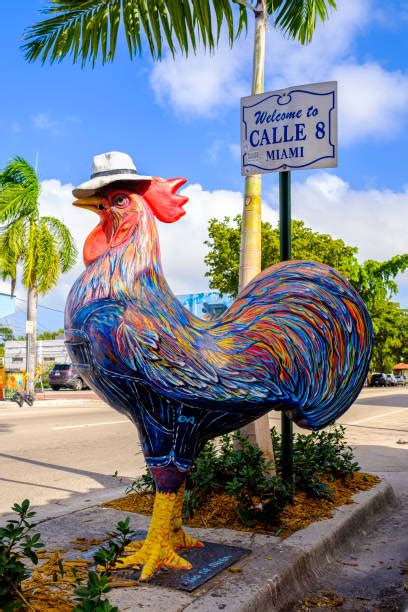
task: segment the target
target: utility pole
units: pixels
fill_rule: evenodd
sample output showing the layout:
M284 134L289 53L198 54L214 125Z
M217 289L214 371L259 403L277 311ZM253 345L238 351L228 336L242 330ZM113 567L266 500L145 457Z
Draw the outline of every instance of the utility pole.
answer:
M37 316L37 304L38 296L36 287L29 287L27 294L27 307L26 330L26 372L27 376L26 383L26 392L33 394L35 389L36 357L36 338ZM37 151L36 155L35 168L36 176L38 173L38 165L39 155Z
M261 176L256 174L245 176L245 191L242 220L239 280L239 292L261 271ZM252 96L264 92L265 37L266 32L267 14L264 0L258 0L255 10L255 24L253 64ZM271 438L268 413L242 428L242 432L252 444L257 446L264 452L266 459L274 462L274 457Z
M36 336L37 302L38 297L36 288L29 287L27 295L27 309L26 332L26 371L27 375L26 386L26 391L30 393L34 393L34 383L36 368Z

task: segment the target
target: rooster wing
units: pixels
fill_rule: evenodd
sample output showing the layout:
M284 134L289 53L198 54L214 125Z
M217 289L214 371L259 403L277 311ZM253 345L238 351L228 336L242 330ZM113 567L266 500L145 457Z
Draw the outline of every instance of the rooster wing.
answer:
M101 301L93 306L88 323L88 333L103 350L97 352L100 367L105 362L119 374L143 380L158 392L171 399L202 408L227 410L261 414L273 408L285 408L303 427L320 428L336 418L346 410L359 392L366 376L371 350L371 325L364 305L356 292L342 276L326 265L308 262L286 262L269 268L251 282L219 321L205 322L187 313L175 300L168 302L169 294L140 306Z

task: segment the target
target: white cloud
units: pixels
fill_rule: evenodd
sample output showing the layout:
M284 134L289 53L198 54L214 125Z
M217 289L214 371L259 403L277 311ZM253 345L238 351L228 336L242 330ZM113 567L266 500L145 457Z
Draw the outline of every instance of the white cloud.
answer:
M63 221L69 228L75 236L77 240L82 242L97 223L98 219L96 215L91 212L84 209L79 210L71 205L74 199L72 192L74 186L71 184L62 184L58 179L42 180L41 187L41 192L39 200L40 206L40 214L43 215L55 216Z
M247 66L247 47L242 40L237 43L232 50L224 41L213 55L200 50L187 58L179 56L174 60L170 54L162 61L154 65L150 77L150 83L158 101L163 105L170 104L179 112L189 115L210 116L219 108L236 104L240 97L246 94L246 80L243 73Z
M391 140L401 133L401 122L406 122L408 103L408 76L398 71L388 72L375 63L368 63L361 65L345 64L334 69L333 76L339 83L339 130L340 138L346 143L367 137Z
M335 79L339 81L339 137L344 144L370 137L381 138L394 138L398 132L392 128L406 120L408 107L408 74L397 71L388 71L375 61L359 61L354 54L354 44L359 33L375 22L382 22L374 0L343 0L324 25L319 23L311 45L304 46L289 40L271 27L267 35L266 50L265 90L280 89L288 86ZM213 116L215 112L228 107L239 107L239 97L250 93L252 55L252 29L250 26L247 38L240 38L231 50L224 41L212 56L201 51L187 59L179 56L174 60L169 54L161 63L155 65L151 73L150 82L160 104L172 107L176 112L191 116Z
M40 112L32 117L32 123L35 128L43 130L49 130L53 131L57 130L59 126L59 122L51 118L51 117L48 113L44 113Z
M347 244L359 247L359 261L369 259L384 260L407 251L406 227L408 227L408 188L400 192L385 190L355 190L339 177L332 174L320 173L293 185L293 216L303 220L316 231L330 234L334 237L342 238ZM208 220L213 217L234 216L242 211L242 193L225 190L207 191L199 184L189 186L182 192L191 199L186 206L186 215L174 225L158 224L161 242L162 256L166 277L176 293L205 290L209 285L204 275L206 270L203 262L207 249L203 244L207 237ZM266 194L263 206L263 219L276 224L278 220L277 210L269 203L277 201L277 191L273 190ZM408 286L408 272L398 278L405 297Z
M235 160L240 160L241 158L241 148L240 144L236 143L232 143L228 145L228 150L229 148L230 153Z
M213 56L201 50L186 59L180 55L173 58L170 54L161 62L155 65L151 74L151 84L160 103L172 105L177 111L183 111L193 115L205 116L213 113L216 108L227 106L238 105L240 95L249 95L251 81L253 28L250 14L247 37L244 33L231 49L224 38ZM266 75L265 84L267 89L285 87L289 84L299 84L318 80L321 73L327 73L330 67L349 50L356 33L368 22L371 0L345 0L324 26L319 25L312 44L304 46L287 39L281 34L270 27L267 35L266 48Z
M207 290L209 281L205 276L204 258L208 250L204 243L208 236L208 220L214 217L221 219L226 216L231 218L242 212L243 197L239 191L220 190L208 191L198 184L189 185L182 193L190 198L185 207L186 215L176 223L170 225L159 223L158 226L160 238L163 265L167 280L175 293L183 293ZM277 221L277 215L268 204L264 205L264 218L274 223Z
M349 56L353 48L354 41L359 32L368 25L371 14L370 10L372 2L368 0L345 0L338 4L338 10L330 13L330 17L324 24L318 23L312 43L305 46L293 41L289 40L277 31L271 31L267 41L266 66L266 85L267 89L287 87L289 85L304 84L326 79L331 70L333 65Z
M208 286L208 280L204 277L205 271L204 258L207 252L207 247L203 244L207 237L208 220L213 217L221 218L225 216L233 217L241 211L242 205L242 195L238 192L218 190L213 192L204 190L200 184L189 185L182 193L190 198L189 202L184 206L186 213L178 222L171 224L158 223L163 267L167 279L174 293L185 293L205 290Z
M359 248L359 260L371 259L382 260L407 251L408 203L408 188L400 192L373 189L355 190L338 176L326 173L316 173L307 178L304 182L293 183L293 216L302 219L316 231L329 233L333 236L344 239L346 243Z
M373 189L356 190L338 176L322 172L311 176L302 182L294 182L292 190L293 216L302 219L316 231L324 232L343 239L349 244L358 247L360 260L371 258L381 260L407 251L406 229L408 225L408 187L400 192ZM204 258L208 248L203 244L207 237L208 220L213 217L221 219L225 216L233 217L242 211L242 195L239 191L223 190L210 191L198 184L193 184L181 191L190 198L185 207L186 215L174 224L158 223L164 271L167 279L174 292L179 293L208 289L208 280L205 276ZM80 253L80 260L72 271L64 275L56 288L40 301L44 305L61 308L65 302L68 291L83 269L82 258L82 249L85 238L96 225L97 221L94 213L72 207L72 186L54 179L42 181L41 214L56 216L64 221L75 237ZM277 201L276 189L264 194L263 218L277 225L277 210L271 204ZM400 286L404 293L404 301L408 296L408 273L400 279Z
M84 267L82 260L82 252L83 244L87 236L98 223L98 218L93 212L82 209L80 211L72 206L73 198L72 193L73 185L69 184L63 184L57 179L43 180L41 184L40 207L40 214L43 216L54 216L63 221L71 232L76 242L79 253L78 261L74 268L69 272L63 275L56 288L41 299L42 304L53 307L54 306L60 308L65 304L65 300L69 290L75 280L80 274Z
M82 259L82 245L86 237L97 223L96 215L88 211L84 211L86 214L78 216L78 211L72 207L73 198L72 193L73 185L69 184L62 184L58 179L50 179L41 182L41 191L39 199L40 211L40 216L52 216L57 218L64 222L70 230L73 235L78 247L79 253L79 260L72 271L62 276L56 288L40 299L41 303L49 306L61 308L64 305L67 294L71 285L81 272L83 268ZM26 299L26 289L19 283L16 289L17 298ZM10 286L9 282L0 281L0 291L9 292Z
M328 233L334 237L343 239L346 243L359 249L358 257L360 261L372 259L381 261L408 252L407 228L408 224L408 187L399 192L378 189L356 190L335 174L319 173L311 176L301 183L294 183L292 201L293 216L302 220L316 231ZM396 299L407 306L408 298L408 271L397 277L400 293Z
M71 127L81 123L81 121L78 117L71 115L56 119L51 114L44 112L39 112L31 117L31 122L34 128L39 130L48 131L54 135L59 135Z

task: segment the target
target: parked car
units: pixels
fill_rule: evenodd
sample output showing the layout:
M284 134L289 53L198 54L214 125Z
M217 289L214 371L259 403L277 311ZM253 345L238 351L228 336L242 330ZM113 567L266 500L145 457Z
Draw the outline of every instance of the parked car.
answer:
M53 390L58 390L62 387L67 387L77 391L79 391L86 387L85 383L80 376L74 365L65 363L66 364L56 364L50 372L49 377L49 381L50 385Z
M407 380L404 375L396 375L395 378L397 382L398 385L405 386L403 385L407 384Z
M370 383L369 386L372 387L383 387L387 386L387 379L386 374L382 373L373 373L371 377Z
M398 384L398 383L395 376L392 374L386 374L387 386L397 386Z

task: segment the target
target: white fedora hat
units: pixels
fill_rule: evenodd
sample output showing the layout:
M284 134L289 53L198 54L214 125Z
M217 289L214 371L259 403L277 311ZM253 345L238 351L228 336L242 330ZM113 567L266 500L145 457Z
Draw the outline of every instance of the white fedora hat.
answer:
M93 161L91 179L83 183L73 190L74 197L79 198L91 196L99 189L107 185L116 181L129 181L151 180L152 176L145 176L138 173L135 165L131 157L125 153L113 151L94 156Z

